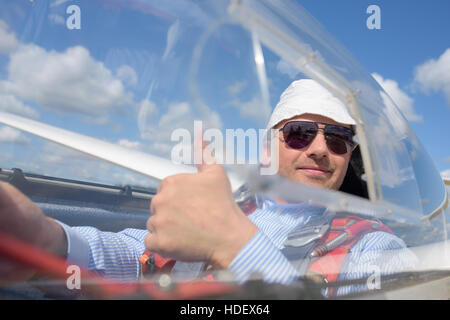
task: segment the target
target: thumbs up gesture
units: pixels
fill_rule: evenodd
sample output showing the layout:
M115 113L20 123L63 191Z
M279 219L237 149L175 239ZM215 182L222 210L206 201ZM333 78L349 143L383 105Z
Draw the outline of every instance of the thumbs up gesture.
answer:
M145 238L145 244L148 249L165 257L183 261L197 262L202 261L222 269L227 268L239 251L253 236L257 232L257 228L244 214L235 202L226 172L223 167L215 162L213 156L209 153L210 161L206 162L204 156L202 162L198 166L198 174L181 174L170 176L163 180L159 186L157 193L152 199L150 208L151 216L147 222L147 228L151 233ZM202 155L207 154L208 150L202 142Z

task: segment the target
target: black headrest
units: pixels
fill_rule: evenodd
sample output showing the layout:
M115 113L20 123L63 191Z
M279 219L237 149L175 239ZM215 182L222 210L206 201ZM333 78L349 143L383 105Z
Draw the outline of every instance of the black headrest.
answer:
M347 172L342 185L339 191L345 192L354 195L368 199L368 195L367 186L366 182L361 178L364 173L364 168L359 146L353 151L350 161Z

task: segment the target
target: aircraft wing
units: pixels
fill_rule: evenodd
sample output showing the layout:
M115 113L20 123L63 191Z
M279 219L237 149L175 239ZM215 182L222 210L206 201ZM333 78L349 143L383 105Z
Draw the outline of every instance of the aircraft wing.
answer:
M176 164L167 159L130 149L116 144L59 128L40 122L16 115L0 111L0 123L22 130L45 139L109 162L157 180L162 180L168 176L183 173L194 173L198 171L195 167L186 165ZM233 191L236 191L244 185L244 181L233 174L229 176Z

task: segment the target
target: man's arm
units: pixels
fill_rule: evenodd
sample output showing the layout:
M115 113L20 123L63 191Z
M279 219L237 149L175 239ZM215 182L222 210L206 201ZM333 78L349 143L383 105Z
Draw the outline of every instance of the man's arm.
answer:
M403 240L394 235L384 232L372 232L363 237L351 248L342 267L338 280L374 279L374 281L378 281L380 277L407 271L411 271L419 265L419 260L413 252L409 250ZM338 287L336 294L341 295L349 294L376 288L378 284L372 281L358 285Z
M65 258L67 250L67 243L64 232L61 226L53 220L45 216L40 208L13 186L4 182L0 182L0 232L7 234L60 257ZM23 266L8 260L0 256L0 279L5 284L28 280L36 275L36 271L28 269Z
M126 229L118 233L104 232L92 227L71 227L45 216L41 209L27 197L13 186L7 183L0 182L0 231L46 251L51 254L67 259L69 263L81 266L98 272L117 280L137 280L139 275L139 258L144 250L144 238L148 234L148 230ZM0 281L6 285L24 281L41 276L34 271L0 256Z
M252 277L252 274L262 278L265 282L272 283L289 284L295 281L299 276L298 272L281 252L263 232L260 231L245 245L232 262L229 267L229 269L236 277L239 282L242 283L248 280Z
M417 257L406 246L402 240L394 235L384 232L374 232L366 235L359 240L349 252L340 271L338 281L357 280L362 280L363 284L358 284L338 287L335 294L339 296L365 291L376 288L370 279L376 279L380 277L401 272L414 270L418 263ZM249 279L253 273L259 273L259 278L270 283L279 283L287 285L293 283L300 275L281 252L269 239L260 232L241 250L229 268L236 276L239 282L243 283Z
M144 240L148 234L148 230L128 229L118 232L109 232L101 231L93 227L70 227L63 225L69 239L67 260L73 263L98 272L109 278L122 281L130 281L138 279L140 270L139 259L145 249Z

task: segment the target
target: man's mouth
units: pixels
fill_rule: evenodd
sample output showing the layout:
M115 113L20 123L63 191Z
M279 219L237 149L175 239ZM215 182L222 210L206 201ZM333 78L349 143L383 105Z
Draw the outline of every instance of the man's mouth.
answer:
M331 173L331 170L328 169L323 167L315 166L303 166L296 169L299 170L309 175L316 176L325 176Z

